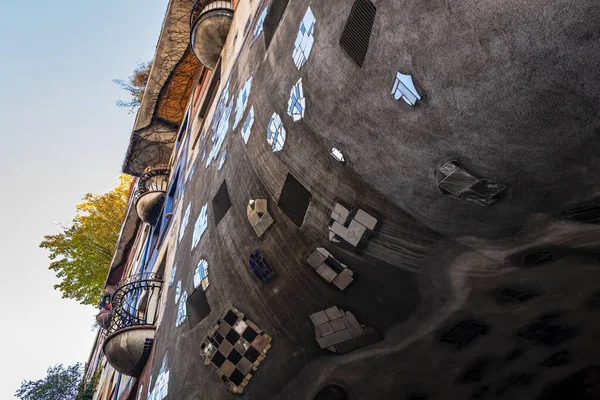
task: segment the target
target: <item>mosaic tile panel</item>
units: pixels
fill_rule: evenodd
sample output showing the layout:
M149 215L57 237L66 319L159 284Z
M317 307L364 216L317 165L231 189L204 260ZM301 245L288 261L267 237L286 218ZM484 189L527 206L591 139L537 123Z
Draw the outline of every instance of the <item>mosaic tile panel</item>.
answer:
M194 228L192 244L192 251L196 247L200 240L203 234L207 228L208 221L207 214L207 202L202 208L196 221Z
M191 208L191 202L189 202L187 207L183 218L181 222L179 233L178 242L180 242L184 234L187 227L188 221L189 223L189 219Z
M258 20L257 20L253 35L253 43L256 41L260 34L263 30L263 27L264 21L267 15L268 10L268 6L266 6L263 10L259 16Z
M413 106L422 99L415 87L411 75L405 75L397 71L392 90L392 94L396 100L402 99L411 106Z
M233 129L236 129L238 124L239 124L246 109L252 85L252 76L246 82L240 91L237 98L235 116L234 120Z
M254 123L254 107L252 106L246 118L241 130L241 135L243 139L245 144L249 143L248 142L249 137L251 133L251 129Z
M212 141L213 145L206 161L206 169L210 164L210 163L218 157L222 145L229 129L230 118L233 106L233 101L229 101L229 84L228 82L222 93L213 118L212 127L213 132Z
M260 329L256 324L245 318L244 314L233 308L227 312L224 318L211 328L201 347L205 365L212 364L218 375L227 385L230 391L238 394L242 393L256 371L266 357L268 351L271 347L271 337Z
M294 121L298 121L303 118L306 106L303 88L302 79L301 77L293 87L290 94L290 98L288 102L288 115L293 118Z
M227 152L227 151L225 148L222 153L219 161L218 168L216 168L220 171L222 168L224 164L226 158Z
M180 301L179 301L177 314L176 323L176 327L178 327L185 322L187 315L186 307L187 303L187 299L188 295L186 290L181 295Z
M163 359L162 364L154 386L153 390L148 392L147 400L161 400L168 396L169 371L167 369L167 358L166 353ZM149 382L148 388L151 388L152 376ZM140 392L141 394L141 387Z
M201 284L203 290L206 290L209 284L208 277L208 263L205 259L201 259L198 264L195 271L193 280L194 282L194 288L198 288Z
M316 19L309 6L300 25L294 45L293 58L295 65L299 69L305 64L311 53L314 42L314 30Z
M179 302L181 295L182 288L181 281L178 281L176 286L175 297L175 303L177 304Z
M274 152L280 151L283 149L286 137L286 132L284 128L282 123L281 118L276 112L272 116L268 126L267 133L267 141L271 147Z
M169 287L171 287L173 285L177 269L177 264L175 264L172 269L171 271L169 283Z

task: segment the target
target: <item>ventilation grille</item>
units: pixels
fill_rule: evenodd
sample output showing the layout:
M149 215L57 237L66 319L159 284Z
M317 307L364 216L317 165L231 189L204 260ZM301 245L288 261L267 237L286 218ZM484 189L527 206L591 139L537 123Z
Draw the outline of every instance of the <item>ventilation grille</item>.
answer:
M376 12L376 7L370 0L356 0L352 8L340 40L340 45L361 68L364 63L368 48L371 34Z
M592 223L600 223L600 203L591 203L589 204L580 205L567 208L563 213L563 217L570 219L581 222Z

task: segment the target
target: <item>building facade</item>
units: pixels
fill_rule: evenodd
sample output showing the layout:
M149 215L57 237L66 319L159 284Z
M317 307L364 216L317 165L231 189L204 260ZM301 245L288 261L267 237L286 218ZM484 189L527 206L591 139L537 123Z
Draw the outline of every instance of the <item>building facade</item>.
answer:
M334 1L282 0L210 1L170 0L145 94L137 116L122 169L136 179L106 284L112 307L87 363L86 380L99 376L94 399L446 399L493 398L529 399L600 398L598 327L600 260L600 153L598 105L600 101L600 37L596 33L600 8L594 1L540 3L438 2L347 0Z

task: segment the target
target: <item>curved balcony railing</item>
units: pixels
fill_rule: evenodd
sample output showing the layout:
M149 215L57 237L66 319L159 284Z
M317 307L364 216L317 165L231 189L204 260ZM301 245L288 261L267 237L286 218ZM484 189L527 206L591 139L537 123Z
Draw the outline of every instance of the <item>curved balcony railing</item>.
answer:
M112 298L111 318L104 333L103 351L109 363L118 371L123 374L136 377L140 375L149 357L153 346L159 309L162 286L162 275L154 273L145 273L128 277L119 283Z
M195 56L205 67L211 70L215 68L219 58L231 26L233 15L232 1L222 0L197 0L192 8L190 18L191 35L190 40L191 46Z
M162 275L154 273L145 273L128 277L121 281L118 285L112 298L112 318L107 329L107 334L110 335L122 329L140 326L155 326L159 312L161 291L163 282Z
M139 179L134 198L135 205L139 216L144 222L152 224L159 216L164 202L169 181L170 168L162 166L157 166L146 171Z

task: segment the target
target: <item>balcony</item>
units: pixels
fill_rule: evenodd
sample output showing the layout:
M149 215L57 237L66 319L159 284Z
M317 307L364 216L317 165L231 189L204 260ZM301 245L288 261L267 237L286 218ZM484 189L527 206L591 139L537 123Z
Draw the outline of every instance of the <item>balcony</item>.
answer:
M153 225L159 217L165 200L170 172L170 168L160 166L148 169L143 173L139 180L134 199L137 213L144 222Z
M108 361L117 371L130 376L138 376L143 369L153 346L156 324L159 313L160 300L163 280L161 275L153 273L145 273L128 277L119 283L112 298L112 318L105 333L106 337L103 347L103 351Z
M192 9L190 24L191 28L191 36L190 40L192 49L198 60L206 67L212 70L216 67L233 19L233 9L231 1L197 0Z

